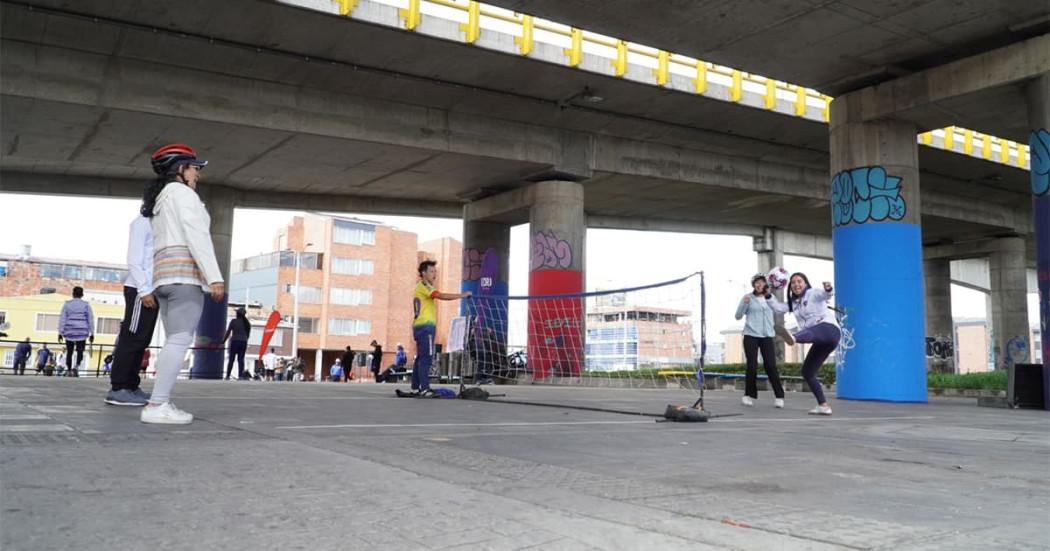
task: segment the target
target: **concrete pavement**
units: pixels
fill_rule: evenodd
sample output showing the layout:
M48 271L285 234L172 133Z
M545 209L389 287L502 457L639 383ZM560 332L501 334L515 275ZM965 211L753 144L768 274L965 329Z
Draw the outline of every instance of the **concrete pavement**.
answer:
M1050 512L1050 484L1045 475L1050 442L1050 417L1046 412L978 409L971 400L943 399L924 406L838 401L832 418L810 418L811 396L789 393L787 409L775 410L765 392L755 408L741 408L736 392L709 392L708 406L717 413L744 413L705 424L657 424L651 418L574 410L452 400L393 399L394 385L263 383L179 381L174 399L199 419L188 427L143 426L137 410L103 405L104 384L98 380L7 376L0 378L0 528L2 549L245 549L848 549L1050 549L1044 522ZM668 403L690 403L695 395L689 391L498 387L510 399L613 407L657 413Z

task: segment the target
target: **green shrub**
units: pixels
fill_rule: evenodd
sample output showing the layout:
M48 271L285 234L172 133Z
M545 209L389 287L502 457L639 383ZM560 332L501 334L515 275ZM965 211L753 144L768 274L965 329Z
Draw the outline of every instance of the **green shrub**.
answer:
M1005 390L1007 386L1007 372L1003 370L990 371L992 372L957 374L933 373L928 374L928 388L969 389L1000 390Z

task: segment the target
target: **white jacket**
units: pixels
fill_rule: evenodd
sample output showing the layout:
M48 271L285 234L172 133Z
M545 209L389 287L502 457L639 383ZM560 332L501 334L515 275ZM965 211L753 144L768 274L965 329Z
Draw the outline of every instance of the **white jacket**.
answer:
M158 196L153 211L152 225L154 236L154 246L156 258L160 259L168 247L187 247L201 275L201 280L185 277L167 277L163 279L159 269L155 275L154 287L172 283L199 284L206 293L210 290L209 284L224 282L215 255L210 232L210 217L204 205L195 191L188 186L178 182L171 182L166 185Z
M800 329L806 329L822 323L827 323L838 326L834 311L828 308L828 299L834 294L834 290L826 292L822 286L807 288L801 297L794 302L792 312Z

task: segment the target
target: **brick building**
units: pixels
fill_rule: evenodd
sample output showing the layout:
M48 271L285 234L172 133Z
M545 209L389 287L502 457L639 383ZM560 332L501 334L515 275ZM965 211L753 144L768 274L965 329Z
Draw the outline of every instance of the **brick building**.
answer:
M274 242L276 252L233 261L229 289L231 302L260 304L265 308L274 308L290 320L294 313L296 251L301 251L299 297L299 356L307 366L306 376L313 379L315 366L319 360L326 376L327 369L348 345L358 352L370 352L369 343L375 338L388 354L383 364L391 363L397 343L403 344L411 357L415 353L411 330L412 315L412 293L417 280L416 269L420 253L416 234L375 222L352 218L307 215L294 218L288 226L279 230ZM445 238L445 245L435 248L435 257L444 268L442 277L456 281L453 290L459 289L461 244L454 240ZM448 328L450 312L439 312L439 327ZM359 363L366 362L366 354L359 354ZM358 372L365 377L371 376L362 369Z
M95 298L100 301L117 300L123 305L123 280L126 274L126 265L76 260L32 257L30 248L27 244L19 255L0 254L0 296L6 297L36 295L51 292L66 296L70 295L74 286L82 286L85 290L85 295Z

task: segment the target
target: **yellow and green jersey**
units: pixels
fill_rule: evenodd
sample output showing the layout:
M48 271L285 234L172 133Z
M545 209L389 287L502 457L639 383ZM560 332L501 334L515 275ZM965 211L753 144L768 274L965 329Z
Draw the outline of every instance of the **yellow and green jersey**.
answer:
M420 280L417 284L414 294L414 318L413 327L430 326L436 326L436 313L435 298L439 293L424 281Z

